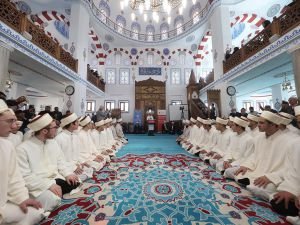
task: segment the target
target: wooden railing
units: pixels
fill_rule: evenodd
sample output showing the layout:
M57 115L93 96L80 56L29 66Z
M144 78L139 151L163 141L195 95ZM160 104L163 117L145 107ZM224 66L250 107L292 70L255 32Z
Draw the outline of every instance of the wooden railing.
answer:
M296 27L300 24L300 1L296 1L293 5L289 6L285 12L278 18L274 17L273 22L269 25L246 44L237 51L230 56L230 58L223 62L223 72L225 73L237 66L241 63L261 50L270 44L270 38L275 35L279 36L279 37L285 34Z
M87 73L87 80L95 86L97 87L104 92L105 92L105 85L104 81L103 81L98 77L96 77L88 68Z
M45 34L45 31L39 27L35 25L27 18L25 14L17 10L14 4L7 0L0 0L0 20L9 26L16 31L24 35L27 33L31 35L31 42L41 48L49 54L67 66L74 71L77 72L78 60L74 59L71 54L66 51L56 42L52 38Z

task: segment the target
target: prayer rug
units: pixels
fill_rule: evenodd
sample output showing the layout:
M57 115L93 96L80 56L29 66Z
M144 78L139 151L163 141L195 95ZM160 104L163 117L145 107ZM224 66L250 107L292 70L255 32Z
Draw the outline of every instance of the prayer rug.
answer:
M234 182L226 180L198 158L184 154L173 154L150 153L145 155L129 154L115 159L101 170L94 173L92 178L85 182L82 187L83 191L74 195L65 195L61 206L52 212L48 218L41 222L42 225L60 225L64 224L73 225L85 224L96 225L104 224L137 225L196 225L205 224L209 225L220 224L232 225L259 224L263 225L272 224L288 224L284 218L273 212L268 203L252 197L250 193Z

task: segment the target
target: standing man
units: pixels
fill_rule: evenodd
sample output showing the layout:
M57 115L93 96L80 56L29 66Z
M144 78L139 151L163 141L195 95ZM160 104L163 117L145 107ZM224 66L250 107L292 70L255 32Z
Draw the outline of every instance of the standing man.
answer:
M0 224L30 225L36 224L43 218L42 213L41 204L35 200L29 199L29 195L23 178L18 168L14 147L10 141L5 139L16 126L16 118L12 110L9 109L4 101L0 99L0 156L1 160L0 167L0 175L1 179L0 186Z

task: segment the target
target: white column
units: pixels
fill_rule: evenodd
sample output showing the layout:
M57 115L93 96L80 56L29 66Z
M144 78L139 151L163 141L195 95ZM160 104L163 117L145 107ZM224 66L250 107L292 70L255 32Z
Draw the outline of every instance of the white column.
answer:
M236 108L236 95L232 96L229 96L227 93L227 87L233 85L227 82L222 82L224 83L217 85L219 86L215 88L218 89L220 89L221 101L221 116L228 117L228 116L230 113L232 108Z
M272 89L272 98L273 106L270 106L273 108L279 111L281 107L282 99L282 95L281 84L276 84L271 87Z
M6 80L7 80L9 76L8 75L8 69L10 53L13 51L13 48L11 47L7 44L1 41L0 42L0 91L4 92L5 90Z
M74 42L75 50L72 56L78 60L78 73L82 79L86 79L87 77L88 50L89 36L88 37L89 31L89 14L87 10L83 4L80 0L73 0L71 5L70 28L70 47ZM71 97L72 105L71 110L77 114L80 115L84 114L85 110L86 96L86 86L80 82L76 82L74 86L75 86L75 94Z
M223 74L223 63L225 52L227 45L231 46L232 41L231 37L230 16L229 10L228 7L224 6L219 6L219 7L215 9L211 17L210 18L211 29L212 33L212 43L214 75L214 80L216 80L222 76Z
M300 97L300 48L296 49L296 50L292 52L292 59L293 65L294 77L296 93L299 99Z

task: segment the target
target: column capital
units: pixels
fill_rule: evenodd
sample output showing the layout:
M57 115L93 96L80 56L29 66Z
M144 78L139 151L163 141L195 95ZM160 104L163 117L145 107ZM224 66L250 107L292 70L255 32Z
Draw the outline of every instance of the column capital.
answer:
M12 47L7 43L0 40L0 50L4 49L10 52L13 52L14 50L14 48Z
M290 54L294 54L293 53L300 50L300 45L296 45L294 46L293 46L286 51Z

